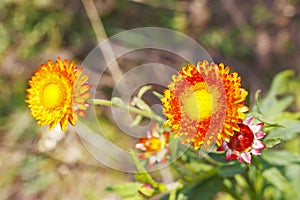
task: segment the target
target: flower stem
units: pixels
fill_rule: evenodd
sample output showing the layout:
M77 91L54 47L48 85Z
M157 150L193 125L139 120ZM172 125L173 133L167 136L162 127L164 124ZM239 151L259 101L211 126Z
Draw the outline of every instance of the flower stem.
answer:
M128 110L128 111L142 116L153 120L159 122L163 123L165 120L161 117L156 114L152 111L150 111L142 110L132 106L126 105L120 102L116 102L107 100L99 99L94 99L90 100L96 105L111 106L118 108L125 109L123 110Z

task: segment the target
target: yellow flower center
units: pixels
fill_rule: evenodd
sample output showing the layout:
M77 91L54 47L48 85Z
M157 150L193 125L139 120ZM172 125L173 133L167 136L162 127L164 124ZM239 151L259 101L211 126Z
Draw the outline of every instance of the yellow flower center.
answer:
M148 151L156 151L162 149L164 145L160 138L156 137L153 137L149 139L145 142L144 146L145 145Z
M60 85L54 83L50 83L44 88L43 97L43 105L48 108L53 108L57 106L62 102L63 94L65 93L64 88Z
M212 98L210 93L205 89L201 89L193 92L193 93L186 97L182 99L183 107L183 112L188 115L191 119L196 120L207 118L211 115L212 111Z

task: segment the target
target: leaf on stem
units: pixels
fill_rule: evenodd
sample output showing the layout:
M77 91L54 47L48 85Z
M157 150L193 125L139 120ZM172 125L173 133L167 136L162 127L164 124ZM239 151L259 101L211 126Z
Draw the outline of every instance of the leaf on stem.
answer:
M247 168L247 165L243 163L235 163L233 164L227 165L223 165L219 167L218 172L218 174L222 177L232 177L236 175L236 174L240 174L244 172Z

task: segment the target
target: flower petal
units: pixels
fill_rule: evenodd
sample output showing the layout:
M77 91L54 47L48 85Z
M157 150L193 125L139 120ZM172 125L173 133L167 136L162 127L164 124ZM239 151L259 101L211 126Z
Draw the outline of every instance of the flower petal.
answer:
M248 126L250 126L251 125L253 121L253 117L251 116L249 117L245 120L244 119L244 124Z
M253 163L252 162L252 160L251 153L249 152L245 152L241 154L241 156L245 162L247 162L249 164Z
M148 166L151 167L152 167L157 160L157 157L155 156L151 156L149 159L149 161Z
M257 132L255 135L256 139L261 139L265 137L266 133L261 131Z
M226 154L226 160L233 160L237 158L237 156L232 150L228 150Z
M228 146L226 142L224 141L223 140L221 147L220 145L217 149L217 151L223 151L228 150Z
M226 153L226 160L231 160L232 151L230 150L229 149Z
M146 149L144 145L145 144L139 143L135 145L136 148L140 150L144 150L145 152Z
M91 97L91 94L87 91L92 87L85 82L89 79L87 75L84 76L84 82L79 81L82 79L80 71L76 66L74 60L70 65L66 58L63 62L59 56L55 63L49 60L47 64L42 64L40 69L36 71L29 81L30 89L27 90L26 100L25 101L31 109L31 114L37 121L38 125L44 125L49 124L51 129L55 127L59 123L63 132L66 128L69 121L74 127L78 119L78 116L85 116L84 112L87 108L87 104L86 100Z
M251 125L250 127L254 134L260 131L261 129L264 125L264 123L260 122L262 123L259 123L255 125Z
M165 162L166 161L166 157L168 153L168 149L166 148L164 149L163 149L157 153L157 160L160 164L160 162Z
M265 145L262 141L258 140L254 140L253 144L252 145L253 148L256 149L263 149L267 147Z
M237 159L239 162L243 162L244 160L241 156L241 155L237 157Z
M239 131L238 125L244 117L244 112L248 111L248 107L243 104L248 93L245 89L241 88L241 79L237 73L229 73L230 69L228 66L226 68L222 63L218 65L214 63L210 63L206 60L202 62L198 62L197 66L189 64L176 74L172 76L172 80L168 85L168 89L164 91L164 97L161 99L163 107L163 113L167 119L167 125L171 127L176 137L182 136L181 143L191 143L195 149L199 149L202 144L206 150L212 144L217 143L219 146L223 140L228 140L229 136L233 135L235 131ZM214 114L224 119L222 123L215 122L211 122ZM213 101L216 105L211 105Z
M253 149L255 148L251 149L251 151L250 152L255 155L261 155L261 153L260 149Z
M153 136L151 131L147 131L147 137L148 139L152 137Z

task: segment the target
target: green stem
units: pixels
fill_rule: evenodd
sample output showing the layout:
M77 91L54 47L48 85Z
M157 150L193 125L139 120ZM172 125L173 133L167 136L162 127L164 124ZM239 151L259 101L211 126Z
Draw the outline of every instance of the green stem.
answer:
M199 175L197 176L196 174L195 178L194 178L188 182L187 181L184 185L184 188L182 189L182 193L185 193L192 190L200 183L211 178L215 177L217 174L217 169L212 169L214 170L209 171L204 174Z
M176 162L172 162L171 165L172 167L177 173L180 177L181 180L182 178L182 180L187 182L191 180L187 178L185 173L184 173L180 170L180 166L177 164L177 160Z
M243 199L241 194L240 193L238 188L236 187L239 186L237 182L233 177L229 177L228 180L231 182L232 188L228 188L224 183L223 186L225 188L224 191L225 191L232 195L232 197L235 197L233 198L237 200L241 200Z
M173 188L175 189L172 189L170 193L169 200L176 200L176 196L177 188Z
M201 155L203 158L205 160L210 164L214 166L219 166L223 164L221 163L217 161L216 161L209 156L209 153L205 154L206 155L201 154ZM191 157L195 157L196 154L195 153L193 150L188 149L188 151L186 151L186 155L187 154Z
M220 163L214 160L207 154L208 155L204 156L204 159L209 163L214 166L219 166L223 164L221 163Z
M154 112L150 111L141 110L135 107L119 103L107 100L99 99L92 99L91 101L96 105L111 106L122 109L127 110L134 113L150 119L152 119L155 121L164 123L162 122L166 121L161 117L155 114Z
M248 190L247 190L249 195L250 195L252 199L259 199L259 196L258 196L254 187L250 179L249 174L249 170L248 170L244 172L244 176L242 177L244 177L246 182L248 186Z
M225 192L229 193L234 199L238 200L242 200L244 198L242 198L237 194L238 193L232 190L233 189L228 188L225 186L223 186L222 190Z

